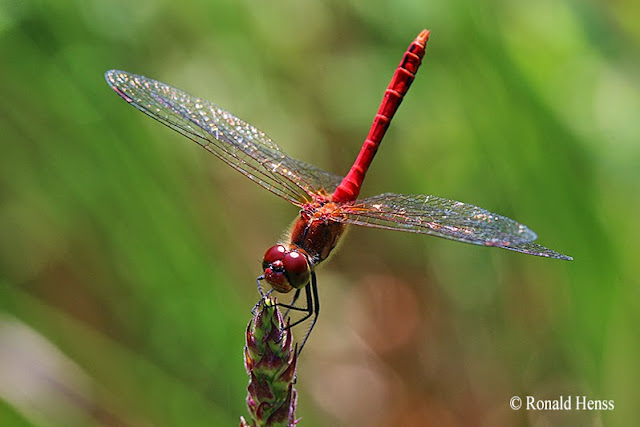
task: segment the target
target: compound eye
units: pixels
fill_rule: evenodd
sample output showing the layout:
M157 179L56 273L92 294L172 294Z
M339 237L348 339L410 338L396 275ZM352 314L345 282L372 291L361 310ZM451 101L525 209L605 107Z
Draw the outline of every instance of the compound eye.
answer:
M263 258L263 269L266 269L270 265L277 261L282 261L286 253L286 248L282 245L275 245L268 249L265 254Z
M310 278L310 268L308 260L306 256L299 252L294 250L285 255L283 261L284 269L289 280L289 284L295 288L301 288L309 282Z

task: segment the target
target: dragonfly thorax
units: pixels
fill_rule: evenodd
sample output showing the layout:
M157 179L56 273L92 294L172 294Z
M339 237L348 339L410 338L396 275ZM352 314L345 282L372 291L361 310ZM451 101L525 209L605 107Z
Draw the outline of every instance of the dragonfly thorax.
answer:
M263 260L263 266L264 276L267 282L277 291L283 293L287 293L294 289L299 289L305 286L309 282L311 274L311 265L308 257L301 249L294 247L288 248L281 244L273 246L266 251Z

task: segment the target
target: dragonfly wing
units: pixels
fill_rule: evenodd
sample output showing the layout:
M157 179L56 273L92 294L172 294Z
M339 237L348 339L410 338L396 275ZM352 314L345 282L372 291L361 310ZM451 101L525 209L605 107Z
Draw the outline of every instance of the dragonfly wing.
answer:
M559 253L551 249L545 247L534 242L520 244L507 246L508 245L498 245L497 247L519 252L526 254L544 257L553 258L571 261L573 258L569 256Z
M194 141L232 167L263 187L298 206L313 199L313 195L323 190L329 194L333 192L342 178L324 171L314 166L290 157L263 132L216 105L200 98L194 97L176 88L152 79L122 71L110 70L105 75L106 81L115 92L134 107Z
M344 216L341 221L352 224L432 235L462 242L486 246L493 246L533 255L570 260L569 257L532 242L537 239L537 235L527 227L513 220L473 205L428 195L401 195L388 193L368 198L357 200L344 209Z

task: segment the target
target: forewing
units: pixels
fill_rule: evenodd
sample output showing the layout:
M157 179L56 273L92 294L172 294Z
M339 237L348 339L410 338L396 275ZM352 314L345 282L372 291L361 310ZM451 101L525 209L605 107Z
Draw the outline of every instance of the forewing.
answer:
M569 260L572 258L532 242L536 240L537 235L527 227L509 218L488 211L473 205L428 195L401 195L389 193L358 200L344 209L345 216L341 220L345 223L395 230L425 234L478 245L499 247L532 255Z
M263 187L299 206L304 203L313 199L313 195L323 190L329 194L333 192L342 178L290 157L263 132L216 105L200 98L194 97L178 89L158 81L119 70L110 70L104 75L110 87L127 102L139 110L194 141L232 167Z

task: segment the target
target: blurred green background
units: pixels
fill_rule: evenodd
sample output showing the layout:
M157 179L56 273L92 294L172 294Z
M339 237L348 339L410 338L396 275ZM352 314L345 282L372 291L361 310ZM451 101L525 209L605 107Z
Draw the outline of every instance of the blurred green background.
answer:
M292 156L344 175L360 147L387 84L406 47L423 27L433 30L423 65L385 140L364 187L363 196L386 192L433 194L478 205L521 221L539 234L539 243L576 258L569 263L413 235L372 229L351 229L339 253L318 272L322 315L299 363L299 425L640 425L639 358L640 122L640 4L636 1L364 1L66 1L0 0L0 425L236 425L245 408L247 378L242 363L244 329L258 295L254 286L262 256L294 219L295 208L257 186L181 136L130 108L107 87L102 73L114 67L155 78L220 104L266 132ZM508 407L511 396L544 399L575 396L614 401L614 411L513 411Z

